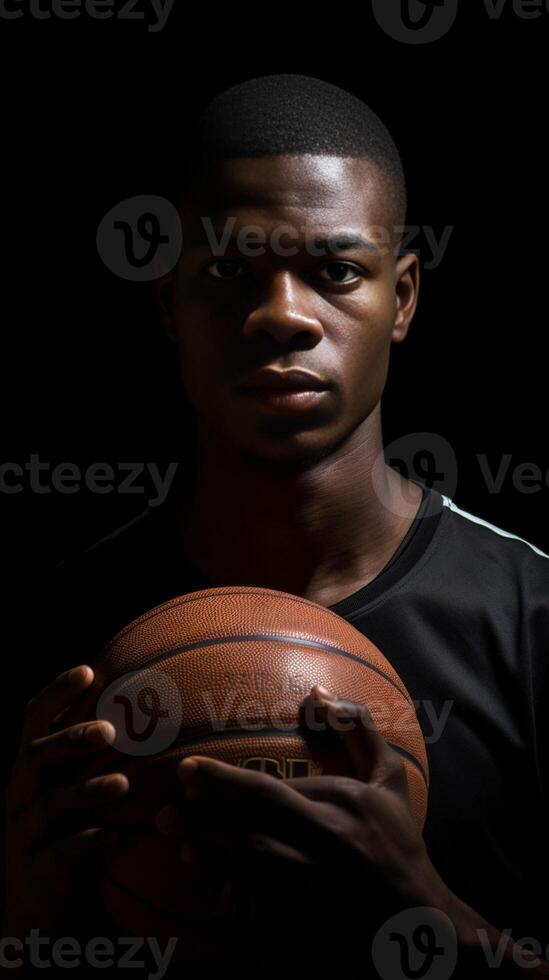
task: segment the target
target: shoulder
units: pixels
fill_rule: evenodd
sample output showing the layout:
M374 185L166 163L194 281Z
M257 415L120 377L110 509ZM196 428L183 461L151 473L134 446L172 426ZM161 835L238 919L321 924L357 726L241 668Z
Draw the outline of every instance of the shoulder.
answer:
M529 557L533 553L544 559L549 560L549 555L535 544L519 536L488 521L480 516L463 509L456 505L453 499L441 494L443 506L451 516L454 524L463 533L476 540L482 540L499 552L515 557Z
M511 608L527 603L531 606L539 601L549 606L549 554L537 544L474 513L460 507L450 498L441 494L443 514L440 539L444 560L448 562L482 592L489 590L499 596L499 601L508 601Z

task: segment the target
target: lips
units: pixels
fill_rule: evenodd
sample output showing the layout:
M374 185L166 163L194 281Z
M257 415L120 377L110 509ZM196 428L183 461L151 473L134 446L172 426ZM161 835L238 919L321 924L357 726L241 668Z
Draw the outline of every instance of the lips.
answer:
M264 368L247 377L241 381L240 386L245 388L296 391L323 391L332 386L319 376L303 369L289 369L281 371L270 368Z

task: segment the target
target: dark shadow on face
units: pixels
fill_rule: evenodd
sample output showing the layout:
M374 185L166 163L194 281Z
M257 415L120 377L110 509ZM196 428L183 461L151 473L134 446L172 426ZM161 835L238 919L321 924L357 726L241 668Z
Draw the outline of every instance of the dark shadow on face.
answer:
M205 172L182 206L183 248L177 268L164 282L170 314L166 332L178 345L182 379L200 431L211 432L247 457L297 465L325 458L374 415L386 382L391 344L405 338L417 301L418 257L397 258L398 236L389 185L375 164L363 158L302 155L235 159L217 164ZM281 371L295 367L313 373L327 386L308 397L259 396L239 386L254 372L267 366Z

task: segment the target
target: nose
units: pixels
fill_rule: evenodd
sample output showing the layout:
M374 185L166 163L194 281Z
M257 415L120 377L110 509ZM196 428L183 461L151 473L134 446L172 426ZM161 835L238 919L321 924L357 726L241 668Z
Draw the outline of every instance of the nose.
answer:
M280 271L272 278L268 291L263 302L255 307L247 317L243 331L245 338L252 339L261 334L271 335L280 345L287 344L299 338L300 344L305 347L313 347L322 339L324 332L321 324L310 308L299 286L288 271Z

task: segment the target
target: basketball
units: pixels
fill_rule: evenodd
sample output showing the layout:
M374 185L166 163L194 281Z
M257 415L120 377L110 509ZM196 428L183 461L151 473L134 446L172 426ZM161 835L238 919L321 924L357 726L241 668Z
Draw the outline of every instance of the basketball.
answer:
M160 834L154 820L161 806L182 802L181 786L176 776L177 760L192 754L210 756L238 766L257 769L279 779L326 774L355 775L340 735L314 730L303 716L303 704L314 684L320 684L339 697L366 705L382 735L403 760L414 817L422 830L425 822L428 793L428 767L425 746L412 700L397 673L375 645L348 622L326 608L301 597L265 588L227 586L182 595L147 611L115 634L92 664L96 677L67 724L98 718L111 720L117 731L116 741L83 766L85 777L113 770L127 773L131 785L126 798L109 806L109 825L122 829L122 843L102 861L101 897L108 914L123 935L183 936L186 956L191 956L193 943L199 942L201 924L222 919L228 925L227 895L212 895L178 858L179 841ZM207 941L211 949L214 937L210 928Z

